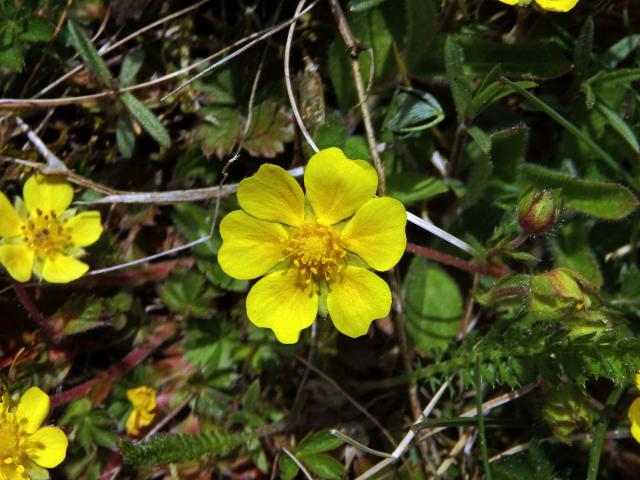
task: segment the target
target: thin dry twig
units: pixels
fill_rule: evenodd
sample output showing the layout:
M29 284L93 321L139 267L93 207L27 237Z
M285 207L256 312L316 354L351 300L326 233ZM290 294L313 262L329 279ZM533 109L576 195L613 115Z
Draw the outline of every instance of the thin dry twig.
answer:
M296 22L294 22L290 25L286 42L284 56L284 71L286 88L289 100L294 117L303 136L311 148L316 152L320 151L305 126L300 115L297 105L291 82L290 67L290 59L291 47L293 36L295 30ZM305 4L305 0L300 0L297 6L294 16L298 16Z
M356 480L365 480L373 476L398 460L407 450L415 437L415 431L411 427L400 443L392 453L390 457L378 463L358 477ZM422 421L428 417L446 390L449 382L444 382L423 411L418 421Z
M181 76L190 71L210 62L220 56L242 44L250 42L207 68L160 100L164 100L201 76L226 63L245 51L282 30L312 9L320 0L316 0L304 10L298 16L283 22L277 26L255 33L243 38L207 57L177 71L149 81L126 87L106 91L94 94L72 97L48 99L14 99L10 98L0 99L0 109L14 109L18 108L63 106L76 103L91 102L116 95L149 87L168 81Z
M363 82L358 59L360 51L367 50L354 37L341 6L337 0L329 0L332 12L337 23L342 38L345 43L349 56L361 113L370 152L374 166L378 174L378 195L384 195L385 191L385 177L384 170L378 150L367 98L367 91Z

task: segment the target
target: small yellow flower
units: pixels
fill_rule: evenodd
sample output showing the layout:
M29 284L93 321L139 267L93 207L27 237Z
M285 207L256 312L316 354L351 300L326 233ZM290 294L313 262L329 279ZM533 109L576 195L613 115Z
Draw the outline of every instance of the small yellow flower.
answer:
M640 443L640 397L634 400L631 404L628 411L628 418L631 423L631 433L634 438Z
M36 174L28 179L23 188L24 201L18 196L14 208L4 194L0 191L0 262L15 280L25 282L31 278L32 272L38 277L52 283L67 283L80 277L88 271L88 265L76 259L85 253L83 248L96 242L103 231L99 211L88 211L76 215L75 209L68 209L73 197L73 187L63 179Z
M365 161L348 159L339 148L329 148L316 153L308 162L304 178L306 199L301 187L289 173L274 164L263 164L255 174L239 183L237 195L241 209L229 213L219 225L223 243L218 254L218 263L227 274L238 279L254 279L264 275L250 290L246 302L248 318L257 326L272 329L279 342L290 344L297 342L301 331L311 325L319 312L324 316L329 314L335 327L345 335L356 337L366 334L372 321L386 316L390 311L391 295L388 284L368 268L383 271L391 269L400 259L406 247L406 211L399 201L389 197L375 198L378 180L375 170Z
M42 423L48 414L50 404L49 397L40 389L36 387L31 387L22 396L16 408L11 407L8 395L4 396L0 402L0 480L23 480L47 477L46 468L53 468L59 465L65 458L68 445L67 437L60 428L52 426L41 427Z
M575 7L579 0L535 0L536 3L543 9L548 11L559 12L567 12ZM531 3L531 0L498 0L504 3L511 5L527 5Z
M144 386L127 390L127 397L133 406L133 409L129 415L126 422L126 430L132 435L136 436L140 434L140 429L149 426L152 422L155 416L153 412L156 407L156 391L150 387Z

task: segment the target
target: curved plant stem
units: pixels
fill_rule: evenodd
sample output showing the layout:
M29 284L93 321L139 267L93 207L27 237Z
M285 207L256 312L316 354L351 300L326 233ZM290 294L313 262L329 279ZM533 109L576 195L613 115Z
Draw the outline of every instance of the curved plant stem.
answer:
M617 386L608 397L604 410L601 414L600 419L595 429L592 443L589 455L589 461L587 475L587 480L594 480L597 478L599 467L599 463L608 426L610 414L618 402L625 389L621 386Z

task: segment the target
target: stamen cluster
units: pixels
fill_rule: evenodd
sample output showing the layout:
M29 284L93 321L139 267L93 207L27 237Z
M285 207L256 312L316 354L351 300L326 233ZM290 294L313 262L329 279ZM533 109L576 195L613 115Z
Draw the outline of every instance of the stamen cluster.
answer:
M291 232L290 237L287 241L286 254L298 272L300 280L307 285L314 281L323 280L330 282L333 277L343 269L345 263L346 251L341 244L339 236L332 227L323 225L314 221L305 223Z
M65 228L66 219L60 220L52 209L49 213L44 213L41 209L37 209L36 215L30 217L21 227L24 244L35 251L38 256L43 257L47 257L56 254L64 254L73 247L72 237L69 229Z

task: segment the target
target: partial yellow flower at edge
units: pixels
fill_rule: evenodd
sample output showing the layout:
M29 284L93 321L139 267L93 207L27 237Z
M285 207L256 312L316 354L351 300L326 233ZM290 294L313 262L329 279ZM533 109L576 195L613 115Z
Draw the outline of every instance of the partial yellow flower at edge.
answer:
M0 403L0 478L14 479L39 478L43 477L43 469L53 468L59 465L65 458L68 445L67 437L60 428L51 426L40 427L49 412L49 397L40 389L36 387L30 387L22 396L16 408L12 408L7 395Z
M83 248L97 242L103 230L99 211L88 211L75 215L68 209L73 198L73 187L63 179L35 174L28 179L23 188L24 208L17 210L12 206L4 194L0 192L0 262L6 269L12 278L21 282L29 281L33 272L38 277L52 283L67 283L80 277L88 271L88 265L76 259L84 253Z
M628 418L631 423L631 427L630 431L635 440L640 443L640 397L634 400L630 406L628 412Z
M300 185L284 169L272 164L263 164L255 175L240 182L237 194L241 210L230 212L219 225L223 243L218 253L218 261L223 270L233 278L249 280L267 274L252 287L247 297L247 313L250 321L260 328L270 328L281 343L297 343L301 331L312 324L319 312L328 312L336 328L345 335L356 337L366 334L372 321L388 315L391 304L391 294L387 283L366 267L381 271L389 270L399 261L406 247L406 211L400 202L389 197L375 198L377 175L372 166L365 161L348 159L338 148L329 148L316 153L309 161L305 171L304 182L306 197Z
M569 11L575 7L579 0L534 0L542 9L555 12L560 12L564 13ZM520 4L527 4L531 1L511 0L498 0L501 2L512 6Z
M129 415L126 422L126 429L129 434L136 436L140 434L140 429L149 426L153 421L155 417L155 413L153 413L157 405L156 396L156 392L153 388L146 386L141 386L127 391L127 399L131 402L133 409Z

